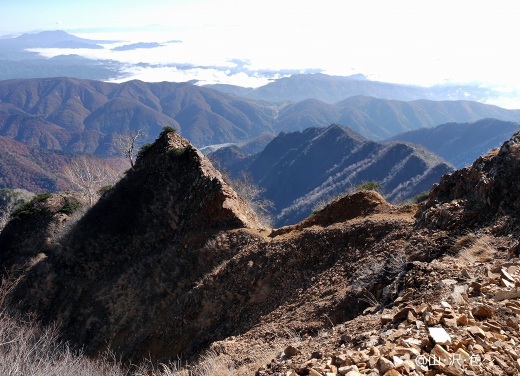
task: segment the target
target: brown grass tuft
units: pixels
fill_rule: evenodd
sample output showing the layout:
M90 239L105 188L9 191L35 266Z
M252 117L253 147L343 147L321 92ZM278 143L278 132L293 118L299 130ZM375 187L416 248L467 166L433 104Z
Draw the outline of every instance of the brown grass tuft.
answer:
M477 237L473 234L470 234L473 236L470 242L467 242L466 246L460 249L458 253L458 258L463 261L472 264L476 262L487 262L493 260L496 250L492 244L492 238L488 236Z
M123 365L114 355L109 353L97 359L88 358L80 351L74 350L67 344L59 340L59 331L54 327L41 328L34 319L23 318L14 311L10 305L9 298L10 294L23 277L17 278L3 278L0 287L0 375L65 376L188 376L189 372L181 370L176 364L154 366L146 363L128 368Z

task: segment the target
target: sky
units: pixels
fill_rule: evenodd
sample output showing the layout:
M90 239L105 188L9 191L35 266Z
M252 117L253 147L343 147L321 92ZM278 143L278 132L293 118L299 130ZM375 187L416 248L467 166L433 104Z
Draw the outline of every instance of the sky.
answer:
M0 0L0 35L33 31L61 29L85 38L111 38L125 41L102 50L78 51L82 55L93 58L110 58L128 63L128 75L148 81L202 79L209 83L219 81L247 86L258 86L287 71L304 72L316 71L343 76L360 73L374 80L421 85L449 83L469 83L497 88L505 93L520 89L520 5L517 0L502 0L498 1L468 0L252 0L91 0L87 1L39 0ZM147 41L165 42L179 39L183 43L167 44L158 49L115 52L109 48L130 42ZM144 61L158 66L142 68L129 65ZM64 51L38 51L45 56L53 56ZM176 65L191 65L189 69L176 69Z

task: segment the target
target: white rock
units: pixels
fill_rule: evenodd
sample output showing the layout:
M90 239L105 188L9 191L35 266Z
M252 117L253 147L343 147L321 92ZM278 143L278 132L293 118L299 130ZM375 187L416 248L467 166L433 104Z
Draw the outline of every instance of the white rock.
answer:
M511 282L515 282L514 278L504 269L501 269L500 271L503 278Z
M433 327L429 327L431 328L428 328L429 334L430 336L436 344L440 344L443 345L451 343L451 338L444 328Z
M404 362L403 360L396 356L393 356L392 360L395 366L396 367L400 367Z

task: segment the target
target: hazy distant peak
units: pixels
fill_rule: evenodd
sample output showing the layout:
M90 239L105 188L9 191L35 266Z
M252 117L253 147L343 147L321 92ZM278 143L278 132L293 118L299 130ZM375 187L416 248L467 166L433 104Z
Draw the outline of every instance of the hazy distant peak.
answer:
M346 78L354 80L368 80L368 77L362 74L355 74L353 75L347 76Z
M53 39L57 41L61 41L67 39L78 38L69 34L62 30L57 30L53 31L43 31L35 33L26 33L19 36L14 39L31 41L44 40L49 40Z
M142 42L138 42L140 43L135 43L121 46L113 48L112 50L115 51L129 51L139 49L151 49L159 47L163 46L162 45L162 44L155 42L148 42L150 43Z
M69 34L62 30L55 30L53 31L44 31L36 33L27 33L11 39L2 39L3 43L7 42L15 46L29 48L36 48L63 47L60 43L69 42L74 42L92 45L96 45L99 43L111 43L116 41L100 40L93 40L82 38Z

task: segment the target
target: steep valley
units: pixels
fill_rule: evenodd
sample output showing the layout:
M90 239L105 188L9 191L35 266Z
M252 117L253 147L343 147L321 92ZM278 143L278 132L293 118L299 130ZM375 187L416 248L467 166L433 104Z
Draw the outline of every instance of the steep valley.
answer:
M453 171L454 168L435 155L420 146L396 142L385 144L370 141L349 129L338 125L333 125L323 128L309 128L301 132L281 133L275 138L258 154L250 155L235 147L222 148L210 154L210 158L233 178L238 179L245 174L263 190L262 197L272 201L274 206L272 210L275 226L294 224L302 220L335 198L371 182L378 184L380 192L391 202L401 202L414 197L428 190L443 174Z

